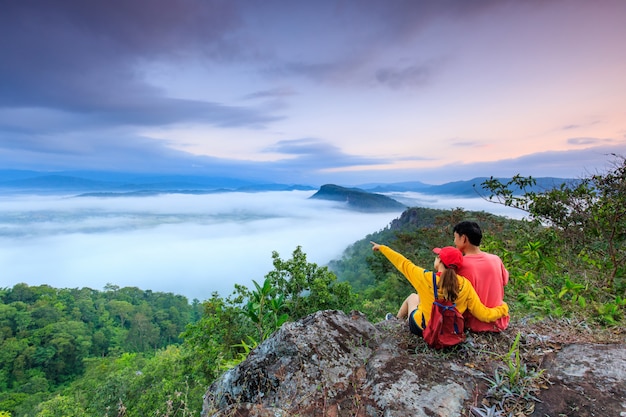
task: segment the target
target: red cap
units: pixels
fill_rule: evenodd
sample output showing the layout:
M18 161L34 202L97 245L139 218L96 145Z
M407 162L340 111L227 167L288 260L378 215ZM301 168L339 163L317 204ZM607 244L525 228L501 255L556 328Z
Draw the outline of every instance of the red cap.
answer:
M460 250L456 248L451 246L440 248L434 248L433 252L439 256L441 260L447 268L456 267L456 269L460 268L463 263L463 255Z

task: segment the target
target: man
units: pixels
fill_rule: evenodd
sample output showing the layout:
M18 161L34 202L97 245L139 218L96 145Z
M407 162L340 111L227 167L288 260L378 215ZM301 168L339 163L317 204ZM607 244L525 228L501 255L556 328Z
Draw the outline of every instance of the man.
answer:
M468 279L472 284L482 303L488 307L494 307L502 304L504 296L504 286L508 284L509 274L499 256L481 251L480 246L482 238L482 232L477 222L463 221L454 226L454 244L464 255L463 264L458 273ZM508 327L510 316L505 316L492 323L482 322L466 311L465 318L465 326L473 332L500 332Z

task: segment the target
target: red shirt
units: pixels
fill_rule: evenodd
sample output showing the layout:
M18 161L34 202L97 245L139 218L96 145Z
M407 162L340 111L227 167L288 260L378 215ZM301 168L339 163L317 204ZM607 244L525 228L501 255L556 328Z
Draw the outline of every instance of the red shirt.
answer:
M463 264L458 273L465 277L470 281L483 304L488 307L494 307L502 304L504 296L504 286L508 284L509 274L498 255L491 254L484 252L479 252L481 253L465 255L463 260ZM465 315L466 320L465 324L471 331L480 332L490 331L491 332L500 332L508 327L510 316L505 316L492 323L482 322L473 316L467 311Z

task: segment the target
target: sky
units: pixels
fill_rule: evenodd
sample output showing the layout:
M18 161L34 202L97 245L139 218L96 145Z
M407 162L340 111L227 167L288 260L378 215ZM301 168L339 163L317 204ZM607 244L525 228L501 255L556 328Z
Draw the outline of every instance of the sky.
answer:
M0 164L1 168L58 171L90 169L111 171L230 176L283 183L356 185L361 183L415 181L436 184L482 176L533 176L580 177L610 168L613 154L626 156L626 0L439 0L329 0L307 1L279 0L0 0Z

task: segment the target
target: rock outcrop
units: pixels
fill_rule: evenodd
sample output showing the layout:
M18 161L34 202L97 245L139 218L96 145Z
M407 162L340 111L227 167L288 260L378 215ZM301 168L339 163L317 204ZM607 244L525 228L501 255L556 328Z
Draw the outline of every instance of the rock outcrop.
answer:
M565 346L557 353L548 354L545 361L545 368L550 378L551 385L549 389L541 392L541 402L536 404L534 416L626 416L626 346L610 344L573 344Z
M421 339L411 336L401 321L393 320L372 324L359 312L348 314L337 311L320 311L296 322L288 323L250 353L249 357L212 384L205 395L202 416L211 417L363 416L496 416L496 405L489 404L488 390L493 400L494 374L518 333L511 329L501 334L474 335L462 346L446 352L429 350ZM587 344L560 346L537 334L527 334L520 338L528 355L528 369L541 366L545 371L537 381L537 389L517 403L527 401L511 415L555 416L626 416L626 344L600 345Z
M405 210L407 206L387 196L380 194L368 192L357 188L347 188L332 184L327 184L320 187L319 191L310 197L312 199L318 199L343 202L348 208L359 211L368 212L395 212Z

